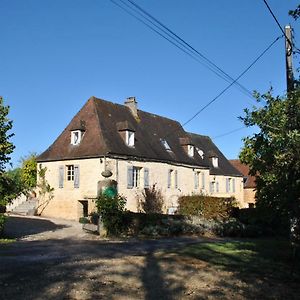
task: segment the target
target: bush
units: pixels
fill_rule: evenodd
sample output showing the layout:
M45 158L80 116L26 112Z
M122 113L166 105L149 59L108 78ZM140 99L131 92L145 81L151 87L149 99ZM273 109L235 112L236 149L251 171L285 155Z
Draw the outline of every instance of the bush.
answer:
M109 197L103 194L98 197L96 201L96 205L100 216L108 236L115 236L119 235L125 231L126 231L126 224L124 216L125 207L126 203L126 199L117 194L115 197Z
M89 219L86 217L80 217L79 219L79 223L84 224L85 224L89 223Z
M163 212L163 208L164 200L160 190L156 190L156 186L155 184L150 188L145 188L143 194L143 199L139 200L141 207L144 212L148 214L151 213L159 213L159 214Z
M1 213L0 214L0 237L3 235L4 225L5 222L7 217L5 215Z
M191 215L202 216L207 219L222 219L220 220L228 219L231 215L236 203L234 198L226 198L214 197L202 195L195 195L191 196L183 196L179 198L179 202L178 213L185 215Z

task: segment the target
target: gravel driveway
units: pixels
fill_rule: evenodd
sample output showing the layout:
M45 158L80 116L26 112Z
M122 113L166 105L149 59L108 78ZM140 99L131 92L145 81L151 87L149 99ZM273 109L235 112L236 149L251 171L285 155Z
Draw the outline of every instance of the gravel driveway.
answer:
M97 236L84 232L78 222L34 217L19 217L11 216L6 225L6 234L17 238L17 242L7 245L0 245L0 299L181 299L188 295L190 299L199 299L186 283L186 279L195 275L196 268L188 264L181 263L170 257L159 258L160 251L182 246L202 240L194 238L183 238L141 241L137 240L122 241L118 240L104 240ZM208 289L201 281L202 288Z

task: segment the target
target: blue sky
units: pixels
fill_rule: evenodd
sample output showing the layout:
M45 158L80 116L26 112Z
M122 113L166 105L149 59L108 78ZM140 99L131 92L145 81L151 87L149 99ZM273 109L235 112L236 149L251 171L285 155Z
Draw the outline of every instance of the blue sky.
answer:
M17 165L20 157L32 152L40 153L49 147L90 96L94 96L122 104L127 97L136 96L140 109L174 119L183 123L227 86L226 82L202 65L196 62L122 10L109 0L0 0L1 21L0 32L1 41L0 54L0 94L11 108L9 117L14 120L13 141L16 146L12 159L13 165ZM134 0L142 7L170 28L233 77L237 76L272 42L281 34L262 0L201 1L197 0ZM184 128L188 131L209 135L228 158L236 158L242 146L241 138L252 133L254 129L243 129L222 137L218 136L243 126L237 117L243 115L243 109L255 103L235 87L231 88ZM265 55L239 82L249 90L267 91L272 85L276 94L284 94L286 89L285 74L284 40L280 39ZM268 0L282 27L290 22L294 28L296 41L300 23L294 22L288 15L288 10L296 7L299 1Z

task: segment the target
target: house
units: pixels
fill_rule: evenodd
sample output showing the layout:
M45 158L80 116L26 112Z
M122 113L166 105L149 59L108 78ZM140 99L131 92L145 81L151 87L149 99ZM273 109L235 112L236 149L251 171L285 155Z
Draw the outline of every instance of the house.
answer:
M230 160L230 162L234 168L236 168L244 177L244 202L247 203L247 207L251 208L255 206L255 199L256 189L255 176L249 175L249 166L242 164L240 160L236 159L234 160Z
M209 137L186 132L177 121L143 111L137 109L137 103L135 98L131 97L122 105L91 97L74 117L53 144L38 157L38 167L47 168L45 178L50 186L54 188L53 197L44 203L40 200L40 211L43 215L71 219L76 219L91 212L95 206L95 200L105 176L117 183L117 192L127 198L127 210L138 211L138 203L144 189L154 185L160 190L164 198L166 213L176 211L178 196L203 193L210 195L224 197L235 197L241 207L244 207L243 176L229 162Z

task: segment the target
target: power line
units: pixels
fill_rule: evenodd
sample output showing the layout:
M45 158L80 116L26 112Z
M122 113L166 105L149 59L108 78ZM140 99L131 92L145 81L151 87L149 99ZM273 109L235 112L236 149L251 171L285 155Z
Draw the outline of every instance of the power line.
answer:
M224 89L215 97L205 105L189 119L181 126L183 126L187 125L189 123L195 118L204 110L210 105L214 102L223 94L238 80L246 73L250 70L253 65L267 52L279 39L283 37L284 36L279 36L281 37L278 37L261 53L245 70L230 84Z
M252 92L237 82L228 74L219 67L204 55L193 47L183 39L171 30L165 25L131 0L126 0L131 4L127 4L124 0L119 0L122 4L129 8L131 11L121 5L114 0L109 0L119 7L138 20L153 31L158 34L165 39L185 53L198 62L202 64L218 76L229 83L233 82L240 90L252 99L253 99ZM136 16L137 13L140 17ZM157 29L153 28L154 25ZM133 5L133 7L129 5ZM149 24L145 22L151 23ZM134 13L130 12L133 11ZM149 25L152 24L153 26Z
M283 34L285 38L289 44L292 49L293 47L297 49L297 52L300 52L300 49L298 48L294 45L293 45L292 41L288 38L285 32L279 22L277 18L273 12L271 8L267 2L266 0L263 0L264 4L265 4L269 11L276 23L280 30Z
M212 140L219 138L224 137L231 134L241 130L244 129L248 128L245 126L242 127L238 128L225 133L219 135L211 138L214 139Z

